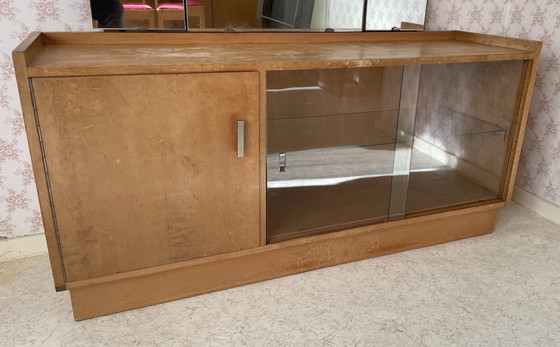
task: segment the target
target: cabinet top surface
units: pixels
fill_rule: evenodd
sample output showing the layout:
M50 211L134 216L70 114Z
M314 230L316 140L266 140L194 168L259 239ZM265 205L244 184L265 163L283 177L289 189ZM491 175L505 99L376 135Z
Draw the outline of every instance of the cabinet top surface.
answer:
M182 34L189 37L175 35L159 40L157 34L87 33L39 34L23 43L13 52L27 54L26 61L28 73L30 77L111 74L161 73L303 69L381 66L534 59L537 42L457 32L417 33L357 33L335 34L259 34L250 34L234 36L230 34Z

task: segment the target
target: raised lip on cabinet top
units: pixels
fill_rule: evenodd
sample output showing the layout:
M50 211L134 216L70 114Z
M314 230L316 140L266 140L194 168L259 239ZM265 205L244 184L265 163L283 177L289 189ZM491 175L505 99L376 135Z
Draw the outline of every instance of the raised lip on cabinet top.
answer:
M14 50L14 58L23 55L29 77L106 75L238 71L253 71L340 68L451 63L536 59L542 43L534 41L456 31L425 32L367 32L345 33L121 33L99 32L65 33L33 33Z

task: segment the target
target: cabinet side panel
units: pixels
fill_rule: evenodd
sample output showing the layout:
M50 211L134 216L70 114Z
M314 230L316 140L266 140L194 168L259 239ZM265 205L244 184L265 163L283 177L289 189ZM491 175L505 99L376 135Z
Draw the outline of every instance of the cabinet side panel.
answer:
M507 166L507 173L504 185L503 197L506 202L510 201L512 197L522 146L532 97L539 63L540 51L540 44L537 51L535 60L530 60L525 62L526 68L518 111L514 128L512 129L513 133L513 139L512 148Z
M58 241L55 231L50 203L42 158L41 149L35 116L30 79L28 77L26 63L29 54L25 52L17 51L13 54L14 66L16 73L18 87L28 142L30 154L42 217L43 225L45 233L55 288L59 291L65 289L65 282L62 261L59 255ZM32 35L27 41L33 39L35 40L28 48L33 52L39 49L40 43L39 35Z
M66 273L69 281L85 279L258 246L258 141L258 74L254 73L218 74L76 77L70 78L46 78L35 81L36 97ZM246 157L237 159L236 120L246 120Z

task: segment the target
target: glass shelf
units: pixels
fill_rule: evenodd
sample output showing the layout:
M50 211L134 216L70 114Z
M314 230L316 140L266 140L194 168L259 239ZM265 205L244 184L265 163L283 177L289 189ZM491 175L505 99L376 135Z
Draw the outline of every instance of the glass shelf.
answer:
M269 120L269 142L273 143L277 140L276 131L307 142L298 144L291 140L285 145L269 145L269 148L285 148L267 155L268 188L329 185L356 179L392 175L395 145L413 146L411 142L398 142L394 140L395 120L396 109L388 111L287 118ZM499 134L504 137L507 132L505 128L446 107L428 108L418 109L418 119L415 136L425 141L432 142L437 145L437 139L493 134ZM315 139L313 134L321 128L321 137ZM368 132L366 137L361 137L356 133L364 130ZM329 133L333 131L345 138L335 138ZM325 127L330 127L331 131L325 131ZM295 150L299 147L305 149ZM422 126L422 118L425 122Z
M268 153L276 153L325 150L340 149L346 150L350 147L373 147L394 144L396 134L397 110L365 112L341 114L332 114L317 116L269 119L267 127L267 139Z
M398 114L398 109L388 109L386 110L369 110L360 112L356 112L324 114L307 115L303 116L288 114L284 116L277 116L277 118L269 118L268 121L271 122L276 122L289 121L310 119L317 118L353 117L374 117L380 114L387 113L394 115Z
M327 148L320 150L310 150L287 153L284 163L278 154L267 155L267 188L279 188L303 186L321 186L338 184L357 179L390 176L392 172L394 143L387 145L378 145L367 147L349 147ZM281 164L286 164L284 171L280 171Z
M269 153L294 152L289 155L308 155L307 151L324 151L341 150L346 151L355 147L368 148L396 144L395 137L395 129L399 110L378 111L338 114L316 115L304 117L287 117L268 120L268 127ZM447 107L425 107L417 109L415 136L429 142L457 137L463 137L490 134L499 134L505 141L508 129L492 123L452 109Z
M460 137L491 134L500 134L505 140L508 129L503 127L461 112L457 111L445 106L440 107L426 107L418 109L417 119L416 123L415 136L419 137L426 141L437 139L445 139L453 137Z

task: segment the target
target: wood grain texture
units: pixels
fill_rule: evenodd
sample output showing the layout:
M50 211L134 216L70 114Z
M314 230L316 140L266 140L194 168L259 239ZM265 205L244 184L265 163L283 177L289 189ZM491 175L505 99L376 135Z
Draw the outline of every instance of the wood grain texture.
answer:
M209 33L198 32L194 33L133 33L111 32L96 33L92 32L46 32L41 33L42 41L47 45L111 45L115 44L122 45L148 45L156 43L167 45L200 44L261 43L307 43L320 42L324 43L333 42L366 42L417 41L444 41L455 40L455 31L405 32L350 32L329 33L321 32L302 33L298 32L282 32L266 31L264 32Z
M420 64L435 64L481 61L518 60L532 59L533 53L529 51L477 43L442 39L437 35L423 37L418 33L403 33L395 36L392 40L370 33L338 34L283 34L293 37L294 41L276 40L277 35L265 36L270 40L256 39L255 34L198 34L194 33L184 34L184 40L168 38L173 42L164 46L164 38L157 38L161 44L140 44L138 38L130 43L124 44L110 41L104 32L82 37L85 41L91 40L99 44L88 44L64 43L59 35L44 36L45 45L42 52L29 65L29 76L59 76L113 74L207 72L230 71L304 69L366 67ZM156 39L153 34L140 34L136 35ZM229 43L222 42L225 37L232 37ZM255 37L255 42L246 42L248 37ZM121 34L120 40L127 40L127 34ZM414 34L421 40L413 40Z
M13 59L24 120L29 147L30 154L42 217L43 226L45 234L51 267L55 287L57 291L65 290L65 279L58 241L51 208L45 169L43 162L43 156L38 132L36 123L32 92L27 71L27 66L36 54L41 50L42 44L39 33L33 33L17 47L13 52Z
M463 210L448 212L349 230L345 232L329 234L284 242L255 249L233 253L120 275L111 276L94 280L68 284L70 291L75 319L80 320L201 294L334 265L368 258L492 232L497 208L504 204L492 204Z
M460 31L454 31L454 39L460 41L477 43L494 46L525 50L537 53L540 51L542 44L540 41L536 41L523 39L506 37L502 36L482 34Z
M258 74L254 73L218 74L50 78L33 80L57 218L67 279L73 281L259 246L259 175ZM246 158L236 158L236 123L238 119L246 121ZM83 91L88 91L88 98L83 98Z
M439 200L428 206L422 205L408 218L266 245L266 118L267 110L266 93L267 73L282 70L331 69L514 60L525 61L527 68L504 186L504 200L510 199L540 52L539 42L460 32L404 32L396 33L227 33L51 33L33 34L14 51L14 61L56 287L70 289L77 320L204 293L332 265L492 232L496 210L505 203L485 200L440 208ZM55 229L32 97L34 88L60 236ZM246 158L236 158L236 123L239 118L246 121ZM332 79L326 75L325 86Z
M510 151L510 158L507 165L507 173L504 184L504 190L503 197L506 202L510 203L513 193L515 180L519 163L523 141L533 92L538 68L541 49L540 44L537 49L535 60L526 61L526 71L517 114L511 150Z

